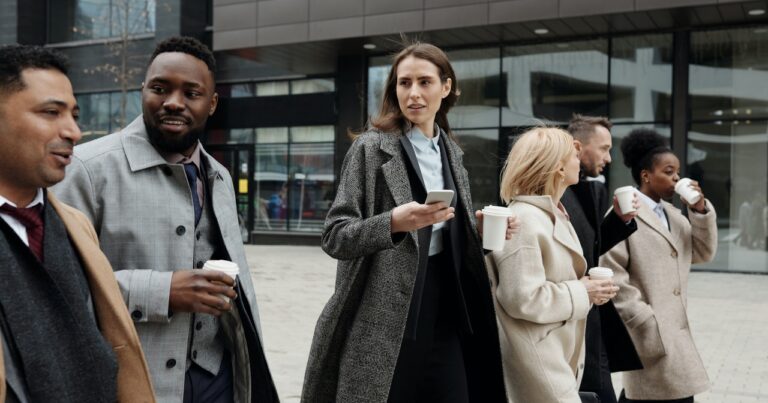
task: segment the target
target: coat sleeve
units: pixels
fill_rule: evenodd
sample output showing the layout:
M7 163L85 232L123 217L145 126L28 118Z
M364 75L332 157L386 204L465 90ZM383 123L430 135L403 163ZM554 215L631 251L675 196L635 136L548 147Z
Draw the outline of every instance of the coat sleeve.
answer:
M692 228L692 263L702 263L711 261L715 257L718 242L717 235L716 213L714 208L710 201L706 200L706 205L707 213L703 214L698 213L689 208L688 215Z
M603 219L601 224L600 241L600 249L599 253L602 255L611 249L620 242L626 239L637 230L637 224L635 219L633 219L628 223L623 222L619 216L615 214L613 209L610 209Z
M352 145L345 158L342 168L340 181L335 199L327 215L321 241L322 249L333 258L341 260L351 260L369 255L384 249L392 248L404 238L406 234L391 234L391 211L386 211L370 216L366 214L367 203L374 203L376 195L366 193L374 191L374 185L366 182L376 174L369 175L368 169L380 169L366 165L366 154L365 139L359 137Z
M504 311L512 318L521 319L540 324L545 324L571 320L577 320L586 318L590 308L589 300L585 286L578 280L570 280L558 283L547 280L540 247L534 244L517 247L510 252L504 251L492 253L491 257L495 262L498 272L498 283L496 293L497 300Z
M120 270L118 262L110 261L115 271L115 275L123 298L135 322L169 322L169 301L172 272L168 271L157 271L149 269L133 270ZM99 193L97 187L93 182L91 173L83 161L75 156L66 171L66 179L50 189L59 199L83 213L93 225L97 235L101 233L100 229L103 223L102 210L97 197Z

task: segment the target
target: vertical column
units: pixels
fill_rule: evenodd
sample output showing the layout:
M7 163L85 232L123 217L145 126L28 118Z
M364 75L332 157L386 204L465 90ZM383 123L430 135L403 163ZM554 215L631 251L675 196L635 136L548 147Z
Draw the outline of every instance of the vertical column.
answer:
M353 141L348 134L349 130L360 130L366 122L366 94L367 60L361 49L361 53L338 56L336 79L336 94L338 113L338 118L336 126L334 168L334 172L337 182L340 177L340 171L345 155Z
M683 31L675 32L673 38L673 77L672 100L672 115L671 142L672 148L675 153L680 159L682 175L687 175L687 133L689 125L689 67L690 45L690 31Z

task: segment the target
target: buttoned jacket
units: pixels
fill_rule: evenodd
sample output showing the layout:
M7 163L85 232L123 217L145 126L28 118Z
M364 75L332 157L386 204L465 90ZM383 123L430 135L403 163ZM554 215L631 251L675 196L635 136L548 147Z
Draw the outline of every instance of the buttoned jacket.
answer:
M142 403L155 402L155 399L148 368L137 333L122 298L115 276L107 259L99 248L99 241L89 220L80 212L58 201L49 191L47 199L59 216L66 229L74 248L81 260L88 284L99 329L107 342L112 346L118 364L117 385L117 401L121 403L128 402ZM3 349L0 347L0 402L6 402L6 385Z
M714 258L717 246L716 212L710 202L706 202L707 214L699 214L689 210L687 219L681 211L668 202L661 201L670 226L669 231L657 216L645 203L641 203L637 213L638 229L633 235L604 254L600 260L600 265L613 269L615 274L614 281L621 289L613 301L632 338L643 365L643 370L625 372L623 384L628 398L642 400L668 400L689 397L705 391L710 385L703 363L694 343L687 312L687 295L688 277L692 263L707 262Z
M508 208L520 219L520 232L505 242L503 250L493 252L487 256L489 274L498 319L505 378L509 398L515 402L579 403L578 389L583 369L585 327L590 304L586 288L579 280L586 272L586 264L579 241L571 224L558 213L550 196L517 196Z
M171 278L175 270L194 268L195 222L191 191L182 164L168 164L149 141L141 115L121 131L76 147L73 161L67 169L65 180L52 189L59 197L82 211L93 223L105 254L112 264L125 303L134 321L146 356L159 402L180 403L183 397L186 361L190 342L191 314L183 312L169 313L169 299ZM240 267L239 280L257 326L259 322L257 302L238 223L233 184L227 169L201 148L201 160L206 176L208 196L227 257ZM241 363L234 376L245 372L241 364L247 361L235 351L235 361Z

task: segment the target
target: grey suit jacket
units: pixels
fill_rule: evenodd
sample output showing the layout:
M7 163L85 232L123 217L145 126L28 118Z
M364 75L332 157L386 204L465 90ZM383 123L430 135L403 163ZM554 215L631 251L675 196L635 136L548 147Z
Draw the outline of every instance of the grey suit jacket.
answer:
M183 166L179 164L168 164L149 142L142 115L121 131L77 147L72 164L67 168L66 179L52 189L60 199L84 212L94 225L103 250L113 267L124 299L133 318L148 362L158 402L182 402L185 368L189 338L191 314L178 312L169 317L168 307L171 278L174 270L193 268L195 226L192 199ZM206 167L213 209L228 256L240 266L240 279L258 328L259 319L255 293L238 225L234 190L228 170L203 150L200 156Z

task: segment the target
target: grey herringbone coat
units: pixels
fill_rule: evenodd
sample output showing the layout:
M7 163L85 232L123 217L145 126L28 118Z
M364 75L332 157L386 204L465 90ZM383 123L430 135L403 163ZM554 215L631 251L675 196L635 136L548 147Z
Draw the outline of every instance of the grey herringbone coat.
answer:
M419 250L417 230L399 237L391 235L391 212L394 207L414 201L400 138L403 134L369 131L355 140L345 158L336 198L328 214L322 239L322 248L331 256L339 260L335 291L322 312L316 327L304 383L302 401L308 403L345 402L386 402L404 333L419 262ZM477 280L473 320L474 333L465 340L465 353L468 376L482 373L481 380L474 383L470 378L470 395L484 395L482 401L498 401L497 396L503 400L504 392L495 316L481 248L473 214L467 173L462 164L462 152L454 141L444 135L447 155L458 193L457 215L463 214L465 246L462 270Z

